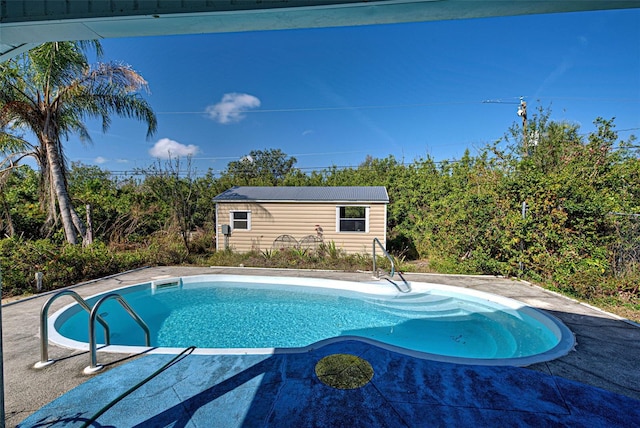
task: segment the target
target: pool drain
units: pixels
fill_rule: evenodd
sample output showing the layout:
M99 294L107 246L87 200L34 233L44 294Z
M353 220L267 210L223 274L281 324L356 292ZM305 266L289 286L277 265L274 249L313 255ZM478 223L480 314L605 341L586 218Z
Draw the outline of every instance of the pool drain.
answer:
M373 377L373 367L365 360L352 354L333 354L323 358L315 365L315 373L321 382L331 387L338 389L355 389L363 386L370 382Z

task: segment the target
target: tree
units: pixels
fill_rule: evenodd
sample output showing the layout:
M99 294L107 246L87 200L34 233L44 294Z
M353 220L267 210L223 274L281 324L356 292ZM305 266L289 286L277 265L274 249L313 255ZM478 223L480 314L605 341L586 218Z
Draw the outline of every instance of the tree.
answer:
M273 186L281 184L289 174L293 174L297 170L293 167L297 161L295 157L289 157L279 149L270 149L268 150L253 150L239 161L233 161L229 163L226 170L223 174L223 178L230 180L235 185L268 185Z
M11 175L19 175L16 171L20 164L21 160L27 157L33 157L40 168L38 195L40 206L44 208L48 213L48 217L45 223L51 225L55 217L55 212L53 211L55 199L51 201L52 194L50 190L48 168L46 161L46 155L41 148L36 144L32 144L21 136L14 135L5 131L1 128L8 128L15 133L17 126L14 122L7 125L2 124L2 117L0 114L0 152L4 157L0 164L0 174L4 177L3 181L7 181Z
M156 197L161 203L165 204L172 214L173 220L178 228L187 253L191 253L190 240L191 233L195 227L194 221L200 199L202 188L198 187L193 177L194 171L191 165L191 158L187 158L187 165L182 169L180 157L168 159L163 166L158 160L158 164L151 167L146 171L147 177L144 184Z
M125 232L118 229L129 222L132 214L131 198L119 188L119 184L116 179L112 179L111 173L96 166L90 166L84 165L79 162L72 162L68 175L69 191L73 198L74 204L79 204L78 213L86 215L88 224L91 217L91 224L86 225L92 227L92 237L109 241L114 237L123 236ZM85 207L91 208L89 213L85 212Z
M42 225L45 220L43 213L39 208L37 188L38 184L38 173L25 164L0 174L0 237L22 236L31 239L37 239Z
M99 57L103 54L99 41L89 42L56 42L46 43L16 58L0 64L0 128L5 135L0 141L4 151L11 142L11 152L33 157L40 167L43 195L48 195L48 209L54 220L59 212L67 242L76 244L79 236L84 239L86 233L84 223L76 213L69 195L62 139L76 133L83 142L90 142L91 138L83 122L87 118L101 119L103 132L108 130L111 122L110 114L137 119L147 124L147 138L154 134L157 126L157 120L148 102L141 97L140 91L147 89L147 82L128 65L113 63L100 63L91 67L88 62L87 51L91 46ZM24 137L6 138L7 134L17 132L31 133L38 143L31 145Z

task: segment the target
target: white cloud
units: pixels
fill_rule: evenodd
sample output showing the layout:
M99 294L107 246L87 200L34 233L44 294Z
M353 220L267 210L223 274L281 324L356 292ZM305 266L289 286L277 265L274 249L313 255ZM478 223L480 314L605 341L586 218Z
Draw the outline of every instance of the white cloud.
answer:
M101 156L99 156L94 159L95 164L96 163L99 164L103 164L107 162L109 160Z
M122 159L117 159L116 162L119 163L123 164L124 163L129 163L129 161L130 160L126 159L120 158Z
M194 145L185 145L168 138L162 138L155 143L153 147L149 150L149 154L154 158L167 159L178 157L194 155L200 151L199 147Z
M214 105L211 105L206 108L206 113L208 114L209 118L223 124L238 122L244 118L243 113L250 109L259 107L261 105L261 101L253 95L241 93L228 93L223 96L221 101Z
M307 136L312 134L315 132L312 130L305 130L302 134L302 136Z

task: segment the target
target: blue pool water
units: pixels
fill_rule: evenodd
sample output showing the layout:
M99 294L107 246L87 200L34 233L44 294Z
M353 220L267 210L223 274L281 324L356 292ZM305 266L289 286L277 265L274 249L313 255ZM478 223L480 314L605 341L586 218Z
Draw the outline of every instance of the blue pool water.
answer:
M513 359L542 354L557 347L562 338L556 326L557 322L539 312L510 300L493 296L504 301L499 303L490 299L490 295L477 292L473 295L455 291L453 287L436 286L432 284L412 284L414 291L407 294L397 293L390 284L368 284L313 280L312 286L293 285L290 278L261 280L249 277L225 278L206 276L179 280L155 287L143 284L118 291L150 327L152 347L183 348L190 346L201 348L247 349L304 348L329 338L352 336L420 353L475 359ZM100 308L100 314L111 327L111 345L144 345L143 332L115 301L109 301ZM88 342L88 315L74 304L55 315L54 327L61 336L79 342ZM96 328L99 343L104 343L99 323ZM93 303L101 296L95 296L89 303Z

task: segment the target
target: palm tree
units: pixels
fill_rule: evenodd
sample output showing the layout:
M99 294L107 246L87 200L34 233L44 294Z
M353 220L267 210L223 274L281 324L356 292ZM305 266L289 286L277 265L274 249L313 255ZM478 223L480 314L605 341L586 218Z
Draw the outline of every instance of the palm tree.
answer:
M111 122L110 115L114 113L120 116L143 121L147 126L147 137L152 136L157 127L156 117L147 101L139 93L148 89L147 82L129 66L116 63L99 63L93 67L89 65L86 53L92 47L99 58L103 52L98 41L89 42L56 42L46 43L16 58L0 65L0 151L5 150L14 163L26 156L34 157L40 169L42 202L48 209L50 218L55 222L59 213L67 242L74 244L78 242L78 234L84 240L86 232L83 222L76 213L67 190L66 167L62 139L76 133L82 142L90 142L91 138L83 121L90 118L101 120L103 132L107 131ZM15 131L31 133L38 143L31 145L23 135L14 136Z

